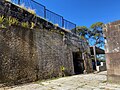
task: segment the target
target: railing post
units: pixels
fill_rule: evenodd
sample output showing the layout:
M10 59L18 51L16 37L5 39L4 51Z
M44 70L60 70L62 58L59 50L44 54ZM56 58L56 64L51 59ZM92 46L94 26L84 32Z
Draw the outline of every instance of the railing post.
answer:
M20 5L20 0L18 0L18 5Z
M64 18L62 16L62 28L64 28Z
M46 7L44 7L44 17L46 20Z
M77 34L77 27L76 29L77 25L75 23L75 34Z

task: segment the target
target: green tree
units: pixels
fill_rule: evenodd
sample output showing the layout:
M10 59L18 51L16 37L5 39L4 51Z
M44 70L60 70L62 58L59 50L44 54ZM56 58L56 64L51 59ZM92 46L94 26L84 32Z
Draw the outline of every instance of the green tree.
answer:
M104 40L102 28L103 24L102 22L97 22L93 24L89 27L91 28L87 28L86 26L80 26L76 27L77 32L78 36L79 34L81 38L85 38L88 42L90 46L92 46L103 47L104 45Z
M84 39L84 38L88 40L89 40L90 32L90 30L85 26L79 26L75 29L77 30L77 34L82 38Z
M97 22L93 24L92 24L90 28L84 27L86 26L83 26L79 27L81 26L77 27L76 31L77 29L77 34L81 36L79 37L85 37L83 38L87 39L88 42L90 46L93 46L94 52L95 65L97 66L97 60L95 47L102 47L103 49L104 45L104 40L102 28L103 24L102 22ZM100 60L105 58L103 58L104 54L103 56L101 55L99 55L98 59Z
M95 47L102 47L103 49L104 45L104 40L102 28L103 24L102 22L99 22L92 24L90 28L91 30L91 36L90 34L92 42L93 46L92 44L94 51L95 64L97 67L97 58L99 60L103 58L102 55L97 56L96 53Z
M103 47L104 47L104 40L102 28L103 24L102 22L99 22L92 24L90 28L91 30L90 36L90 40L94 41L92 42L92 46Z

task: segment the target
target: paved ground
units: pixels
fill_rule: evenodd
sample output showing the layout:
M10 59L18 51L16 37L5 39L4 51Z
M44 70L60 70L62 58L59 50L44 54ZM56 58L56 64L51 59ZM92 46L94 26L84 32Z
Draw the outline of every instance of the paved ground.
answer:
M106 81L106 72L100 72L102 73L94 74L78 75L74 76L61 78L53 80L49 80L45 81L32 83L24 85L19 86L15 86L12 88L8 88L10 89L6 88L5 89L1 88L0 90L120 90L120 85L110 84L109 85Z

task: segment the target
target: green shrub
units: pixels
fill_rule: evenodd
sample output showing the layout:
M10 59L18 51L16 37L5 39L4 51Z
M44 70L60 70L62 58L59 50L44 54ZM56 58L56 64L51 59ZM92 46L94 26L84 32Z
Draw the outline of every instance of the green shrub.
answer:
M65 71L65 67L63 66L61 66L60 69L61 71Z
M35 23L31 22L31 29L33 29L35 27Z
M65 33L64 32L60 32L61 35L65 35Z
M0 16L0 23L1 25L4 21L4 16Z
M7 27L2 24L1 28L5 29Z
M21 23L22 27L27 28L29 28L29 23L27 22L23 22Z
M18 25L18 21L19 22L17 19L10 16L9 18L6 18L6 24L9 24L9 26L14 25Z
M65 76L65 72L66 68L64 66L60 66L60 70L61 70L63 78Z

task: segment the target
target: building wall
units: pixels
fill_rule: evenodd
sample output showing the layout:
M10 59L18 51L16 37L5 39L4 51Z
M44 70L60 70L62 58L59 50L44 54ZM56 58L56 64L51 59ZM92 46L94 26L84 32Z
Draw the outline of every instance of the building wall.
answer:
M7 26L5 23L6 27L7 28L3 28L1 23L0 26L0 82L14 83L15 84L29 82L33 81L38 80L46 79L54 77L58 77L65 75L74 75L73 58L72 52L80 52L84 53L84 57L86 65L86 70L88 73L92 72L92 64L90 60L90 51L89 46L86 41L81 39L77 36L69 31L60 28L55 26L51 23L43 19L31 14L26 11L21 9L14 5L8 2L2 1L0 1L2 7L0 7L0 11L1 11L0 15L4 15L7 19L10 16L18 19L21 23L24 22L33 22L37 25L32 29L23 27L20 25L15 25ZM61 69L64 67L64 70ZM8 10L10 9L11 11Z
M0 32L0 57L1 63L0 61L1 69L0 73L1 71L0 77L3 77L0 79L2 79L8 82L10 81L19 82L25 81L27 82L32 80L33 81L39 79L45 79L53 77L57 77L62 74L61 70L61 66L64 66L68 74L72 75L74 72L72 60L72 52L69 47L70 46L65 46L65 44L63 40L63 36L59 34L50 31L44 30L44 31L39 29L33 30L25 29L18 27L11 27L8 29L1 29Z
M109 82L118 83L120 83L120 21L117 21L104 25L104 35L106 39L105 42L106 53L107 65L108 79Z

